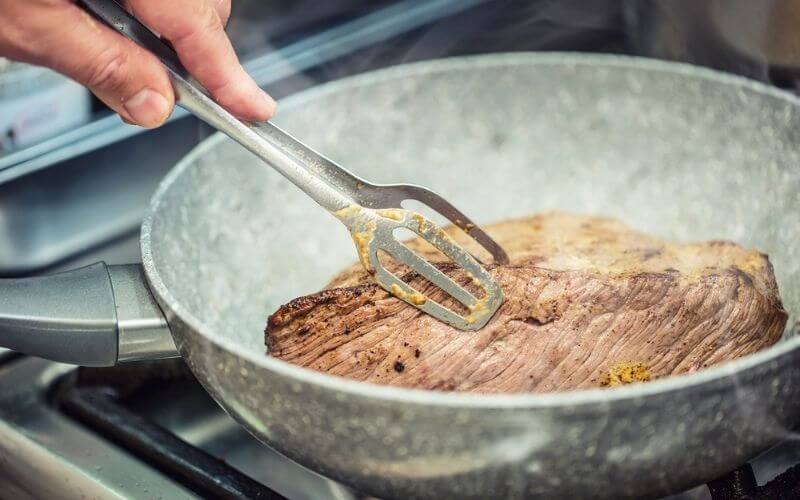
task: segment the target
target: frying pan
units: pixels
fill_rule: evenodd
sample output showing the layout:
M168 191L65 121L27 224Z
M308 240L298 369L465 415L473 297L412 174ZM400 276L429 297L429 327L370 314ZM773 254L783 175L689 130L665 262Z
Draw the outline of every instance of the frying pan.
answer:
M96 364L171 355L168 329L178 351L211 396L257 438L304 465L374 496L426 498L642 498L668 494L715 478L785 437L800 419L800 340L789 331L781 343L762 352L691 374L626 387L547 394L476 395L391 388L331 377L266 356L262 333L267 315L288 299L320 289L334 272L354 259L348 234L290 183L219 134L200 145L172 170L155 194L141 236L143 267L96 265L59 276L0 282L0 338L8 347L73 363ZM341 80L302 93L282 103L278 124L326 154L381 182L408 180L432 187L469 213L484 215L481 223L553 209L615 216L639 229L675 241L728 238L769 253L792 325L800 305L800 262L796 243L800 228L800 103L796 97L740 78L675 63L597 55L517 54L471 57L402 66Z

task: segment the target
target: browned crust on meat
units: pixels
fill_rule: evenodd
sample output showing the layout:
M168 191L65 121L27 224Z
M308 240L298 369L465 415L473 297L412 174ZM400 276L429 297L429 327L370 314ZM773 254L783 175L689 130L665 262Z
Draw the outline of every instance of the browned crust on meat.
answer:
M512 265L489 268L506 293L506 301L488 325L478 332L461 332L434 320L382 290L351 272L349 280L358 284L328 290L295 299L269 317L265 336L270 355L313 369L358 380L415 388L483 392L551 391L600 386L611 368L626 363L645 366L654 378L689 372L756 351L776 342L782 334L786 319L768 257L730 242L715 241L688 245L668 245L606 220L590 239L595 244L583 245L585 225L595 224L596 218L555 214L505 223L516 225L517 233L506 231L495 237L511 249ZM566 229L560 245L541 245L537 230L525 234L526 224L545 227L555 224ZM442 292L430 288L416 273L405 273L403 279L438 301ZM470 280L451 264L439 263L439 267L463 284ZM527 237L533 242L528 247L518 244ZM502 240L512 238L516 247Z
M360 304L368 302L378 296L384 298L390 296L376 284L370 282L357 285L332 289L329 288L313 294L299 297L282 306L268 318L267 330L283 327L308 313L318 306L326 304L350 304L354 301ZM435 267L447 273L452 273L458 266L448 263L434 263ZM415 272L406 272L399 277L404 281L409 282L419 278L419 274ZM488 264L486 269L494 269L496 265ZM367 297L363 300L358 300L363 297Z

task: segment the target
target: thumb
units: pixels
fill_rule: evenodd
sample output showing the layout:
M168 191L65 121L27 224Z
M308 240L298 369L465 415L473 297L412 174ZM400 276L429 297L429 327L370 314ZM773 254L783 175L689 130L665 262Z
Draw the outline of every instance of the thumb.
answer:
M174 94L166 71L156 57L99 22L74 4L68 3L63 6L68 23L55 16L50 16L59 23L59 27L52 27L38 38L30 58L32 62L51 67L89 88L98 98L115 111L127 122L150 128L161 125L168 117L174 105Z

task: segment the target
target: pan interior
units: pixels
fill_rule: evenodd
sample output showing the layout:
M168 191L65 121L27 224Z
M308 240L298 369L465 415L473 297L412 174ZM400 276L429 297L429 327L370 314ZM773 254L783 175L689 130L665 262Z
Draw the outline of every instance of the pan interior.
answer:
M645 232L676 241L731 239L769 254L793 326L800 303L800 260L797 249L800 201L800 107L794 98L736 78L667 63L602 56L521 54L510 56L486 56L418 64L336 82L299 95L282 104L277 124L362 176L378 182L412 182L433 188L482 223L549 210L559 210L613 216ZM217 135L202 145L173 171L154 200L149 242L153 268L174 302L205 325L205 330L257 353L264 353L263 332L267 316L288 299L319 290L336 271L355 260L355 251L346 229L270 168L226 138Z

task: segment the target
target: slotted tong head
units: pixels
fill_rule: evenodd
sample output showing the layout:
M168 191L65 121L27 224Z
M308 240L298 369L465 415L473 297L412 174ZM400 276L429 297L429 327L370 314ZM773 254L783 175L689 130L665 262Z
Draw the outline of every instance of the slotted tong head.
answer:
M329 159L316 152L269 122L250 123L237 119L216 103L202 87L191 79L172 48L112 0L81 0L81 4L98 18L120 33L156 55L165 66L173 84L177 102L180 106L229 136L277 170L346 225L356 245L360 261L381 287L413 306L446 323L463 330L475 330L484 326L503 302L503 293L499 285L472 255L457 244L437 226L419 214L402 208L401 203L407 200L415 200L438 212L463 230L492 255L496 263L507 263L508 259L502 248L467 217L442 197L423 187L403 184L389 185L372 184L352 174ZM476 285L485 292L478 298L395 238L394 231L401 228L411 230L427 241L466 271ZM451 296L469 310L469 314L461 315L420 293L383 266L377 254L381 250L408 267Z

